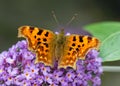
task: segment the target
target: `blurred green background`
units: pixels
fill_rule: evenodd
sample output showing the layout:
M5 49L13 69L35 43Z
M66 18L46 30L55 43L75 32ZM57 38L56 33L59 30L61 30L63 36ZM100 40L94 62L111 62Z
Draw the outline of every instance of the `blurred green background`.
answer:
M110 1L106 0L0 0L0 52L4 50L6 50L14 44L19 40L22 40L17 38L17 28L23 25L28 25L40 27L44 27L44 28L53 30L54 31L59 31L58 25L56 23L52 16L51 10L52 11L54 10L57 17L59 21L61 26L63 26L69 21L76 12L78 15L76 19L69 25L70 28L65 29L68 33L71 30L75 30L71 32L77 33L79 32L85 34L87 33L81 29L85 25L97 22L106 21L119 21L120 19L120 0L113 0L115 1L109 0ZM102 86L120 86L120 73L103 73L102 78ZM106 63L108 65L113 64L111 65L116 65L120 63L120 61L116 61L118 62Z

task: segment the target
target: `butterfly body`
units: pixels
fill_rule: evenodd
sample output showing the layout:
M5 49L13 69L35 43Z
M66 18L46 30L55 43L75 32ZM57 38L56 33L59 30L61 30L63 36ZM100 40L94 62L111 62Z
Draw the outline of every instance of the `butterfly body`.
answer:
M60 33L56 35L56 40L55 49L54 53L55 51L55 56L56 60L59 60L63 54L64 46L66 38L65 37L64 30L62 29Z
M64 32L63 28L59 34L56 34L53 32L52 31L41 28L34 27L28 26L23 26L18 29L18 36L26 38L28 42L28 46L29 50L34 51L32 52L36 53L36 58L35 63L39 63L40 62L44 63L44 64L49 66L53 66L55 60L58 60L58 67L61 68L61 67L64 68L68 67L68 66L73 68L76 69L76 61L79 59L85 59L85 56L89 50L94 48L97 49L98 49L99 44L99 40L97 38L86 36L79 35L75 34L67 35L64 34Z

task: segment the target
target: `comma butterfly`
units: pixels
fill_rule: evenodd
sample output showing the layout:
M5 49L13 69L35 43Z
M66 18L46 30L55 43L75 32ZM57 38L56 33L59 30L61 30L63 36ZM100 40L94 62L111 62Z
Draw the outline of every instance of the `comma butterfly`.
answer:
M21 26L18 30L18 37L22 37L26 38L28 42L28 46L29 50L34 51L32 52L36 53L36 58L35 63L39 63L40 62L44 63L44 64L49 66L53 66L54 63L57 59L58 61L58 68L62 68L71 67L75 69L76 69L76 62L78 59L82 59L84 60L86 55L89 50L95 48L93 49L98 49L99 45L99 40L97 38L88 36L80 35L75 34L67 35L64 34L64 30L60 30L62 31L58 34L56 34L53 32L52 31L41 28L28 26Z

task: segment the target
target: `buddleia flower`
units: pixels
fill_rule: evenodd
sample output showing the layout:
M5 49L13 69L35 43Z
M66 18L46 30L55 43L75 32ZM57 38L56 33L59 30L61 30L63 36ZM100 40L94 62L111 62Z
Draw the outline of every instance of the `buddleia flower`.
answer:
M99 52L95 50L90 50L87 55L86 54L85 60L78 60L76 63L76 69L71 68L69 67L65 69L63 68L58 69L58 62L56 61L54 66L52 69L50 66L46 66L42 63L39 63L35 64L35 58L36 58L35 54L28 50L27 47L28 46L26 41L25 40L21 41L20 41L14 45L6 51L1 52L0 57L0 86L39 86L89 86L90 81L92 85L95 86L100 86L101 84L101 79L100 77L103 71L102 68L102 61L100 57L98 56L99 54Z

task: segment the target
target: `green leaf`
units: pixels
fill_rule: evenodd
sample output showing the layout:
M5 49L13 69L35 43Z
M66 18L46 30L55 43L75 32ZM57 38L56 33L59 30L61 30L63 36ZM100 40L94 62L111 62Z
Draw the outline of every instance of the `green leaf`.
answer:
M101 42L107 38L107 37L113 33L120 31L120 22L103 22L99 23L96 23L85 26L84 29L88 31L94 36L100 39L101 41Z
M101 43L100 48L100 57L102 57L103 61L104 62L109 61L113 61L120 60L120 22L100 22L102 23L97 23L88 25L84 27L85 29L85 30L89 31L93 35L99 39L100 39Z
M120 32L115 32L117 33L112 34L105 39L102 43L100 49L100 55L102 58L104 63L106 61L111 61L120 60Z

